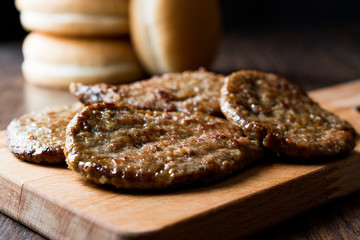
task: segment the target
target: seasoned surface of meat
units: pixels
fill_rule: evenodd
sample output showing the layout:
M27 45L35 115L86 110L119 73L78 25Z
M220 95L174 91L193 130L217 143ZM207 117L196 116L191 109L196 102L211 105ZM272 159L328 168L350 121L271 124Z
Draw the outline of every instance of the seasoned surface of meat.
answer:
M190 112L199 111L213 115L221 115L219 101L220 89L223 83L223 76L208 72L203 69L198 71L188 71L181 73L171 73L153 77L151 79L133 83L128 85L110 85L102 83L88 86L77 83L72 83L70 87L70 92L86 105L99 102L112 103L118 104L120 103L128 105L138 109L146 109L162 111L183 111Z
M118 188L137 189L165 189L188 185L209 183L229 175L259 159L262 155L262 151L257 142L244 137L232 124L224 119L197 112L197 113L188 114L181 112L164 112L145 110L136 110L124 105L118 105L99 103L88 106L77 114L67 127L65 151L66 161L70 168L78 172L87 180L91 180L99 184L111 184Z
M228 120L230 120L242 129L250 138L258 140L265 147L276 153L287 156L291 158L314 158L329 157L349 152L354 148L356 132L350 124L337 116L323 109L316 103L311 100L306 93L297 86L282 77L275 74L244 70L234 73L225 79L225 83L221 90L221 107L222 111Z
M38 163L59 163L64 162L65 158L63 151L63 148L65 144L65 138L66 126L78 111L83 107L81 103L77 103L72 105L49 107L41 111L28 113L10 122L7 128L7 144L11 152L18 158L27 161Z

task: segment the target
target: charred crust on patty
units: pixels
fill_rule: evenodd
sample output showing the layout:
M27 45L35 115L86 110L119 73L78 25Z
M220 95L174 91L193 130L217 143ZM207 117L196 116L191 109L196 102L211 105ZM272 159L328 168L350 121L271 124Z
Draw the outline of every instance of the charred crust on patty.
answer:
M102 103L98 103L88 106L78 113L68 125L65 149L66 160L70 168L80 173L85 179L101 184L109 184L119 188L144 189L170 189L176 187L187 186L201 182L209 183L225 177L249 165L262 157L263 153L257 142L249 140L230 123L224 119L202 113L166 112L134 109L128 106Z
M350 152L355 146L356 133L353 127L346 121L320 107L320 105L312 100L301 88L283 77L275 74L249 70L244 70L232 74L226 78L221 91L220 103L222 111L226 118L242 129L247 136L262 143L263 147L280 155L295 159L315 159L319 158L332 157Z
M77 83L72 83L69 88L71 93L86 105L101 102L119 104L126 104L137 109L149 109L155 111L179 111L194 112L198 111L217 116L222 116L219 103L220 93L220 89L223 83L224 76L208 72L201 68L199 71L187 71L180 73L169 73L159 76L155 76L149 79L129 84L117 85L112 85L103 83L91 85L84 85Z
M65 144L65 131L67 125L75 114L83 107L81 103L75 103L77 104L49 107L40 111L36 111L25 114L11 121L6 130L7 138L7 145L10 151L18 158L25 161L37 163L51 163L56 164L65 162L65 157L63 152L63 148Z

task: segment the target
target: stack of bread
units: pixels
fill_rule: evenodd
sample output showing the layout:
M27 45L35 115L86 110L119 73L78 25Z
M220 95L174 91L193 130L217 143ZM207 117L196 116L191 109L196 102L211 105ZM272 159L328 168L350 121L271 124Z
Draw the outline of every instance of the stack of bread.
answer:
M116 83L123 83L138 80L144 75L130 42L129 34L128 0L24 0L16 0L15 4L20 12L20 17L23 27L30 32L24 41L23 46L24 61L22 67L24 77L26 81L37 85L61 88L67 88L70 82L78 82L89 84L97 82Z
M96 82L115 83L125 83L141 78L143 72L142 67L150 74L158 74L195 69L208 66L214 57L220 39L221 25L220 10L218 0L88 0L15 0L16 5L20 12L21 21L25 29L31 32L24 41L23 48L24 59L23 68L24 78L29 82L39 85L68 88L70 82L78 82L86 84L91 84ZM132 39L132 46L128 40Z

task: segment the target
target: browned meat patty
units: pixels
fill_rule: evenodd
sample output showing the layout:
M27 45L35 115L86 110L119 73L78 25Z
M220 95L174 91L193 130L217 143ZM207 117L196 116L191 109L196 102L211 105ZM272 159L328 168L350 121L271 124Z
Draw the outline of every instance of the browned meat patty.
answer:
M38 112L31 112L11 121L7 128L7 144L11 152L18 158L27 161L38 163L59 163L64 162L65 158L63 151L63 148L65 144L65 138L66 126L74 116L83 106L79 103L76 104L63 106L50 107Z
M224 85L221 90L221 108L226 118L240 127L248 136L261 142L263 146L277 153L293 158L314 158L329 157L349 152L354 148L356 132L350 124L337 116L323 109L316 103L311 100L305 92L301 90L298 86L279 76L274 74L254 71L239 71L226 78Z
M181 73L175 73L165 74L161 76L156 76L148 80L145 80L127 85L119 85L115 86L102 83L88 86L77 83L70 84L70 92L82 102L87 105L99 102L112 103L118 104L120 103L128 105L138 109L146 109L162 111L183 111L190 112L199 111L213 115L221 115L220 104L219 106L220 89L223 83L223 76L208 72L204 70L198 71L188 71Z
M65 151L66 161L70 168L78 172L87 180L91 180L99 184L111 184L118 188L135 189L164 189L195 184L212 182L229 175L255 161L262 156L262 150L255 141L251 141L235 130L233 125L224 119L201 113L188 114L181 112L164 112L145 110L135 110L124 105L100 104L90 105L76 115L67 127Z

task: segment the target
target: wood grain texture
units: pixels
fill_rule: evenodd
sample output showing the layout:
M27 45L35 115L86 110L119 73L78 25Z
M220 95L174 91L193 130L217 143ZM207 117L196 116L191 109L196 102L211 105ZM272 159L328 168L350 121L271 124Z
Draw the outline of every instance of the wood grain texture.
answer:
M1 131L0 157L2 164L0 168L0 210L17 220L48 237L56 239L66 238L77 239L143 239L182 239L186 238L229 239L243 237L337 198L345 196L360 189L360 145L348 156L328 163L308 165L279 163L263 163L249 168L232 177L213 185L205 187L158 194L123 191L107 187L97 187L90 183L84 183L79 175L63 167L52 167L32 164L19 161L10 154L5 144L5 134ZM360 101L360 80L350 83L310 93L313 98L351 122L360 131L359 114L355 107ZM338 101L333 95L341 96L342 101Z
M2 214L0 214L0 223L1 221L0 228L0 239L13 240L25 239L30 240L43 240L46 239L40 236L36 233L22 225L10 218L9 218Z
M257 25L250 29L236 28L224 33L218 56L209 70L221 73L228 73L246 68L275 72L284 75L307 90L328 86L355 79L360 78L360 48L359 41L360 27L355 24L340 25L336 24L314 25L311 21L311 26L283 27L259 29ZM359 192L338 200L281 224L266 231L256 234L253 239L329 239L329 235L334 239L355 239L360 237L360 193ZM65 92L31 86L28 88L21 75L21 64L22 60L21 47L21 41L14 42L0 42L0 101L2 105L0 109L0 129L4 129L12 118L17 117L29 110L42 108L46 103L61 104L71 100L71 96ZM31 239L44 239L21 224L0 213L0 239Z

